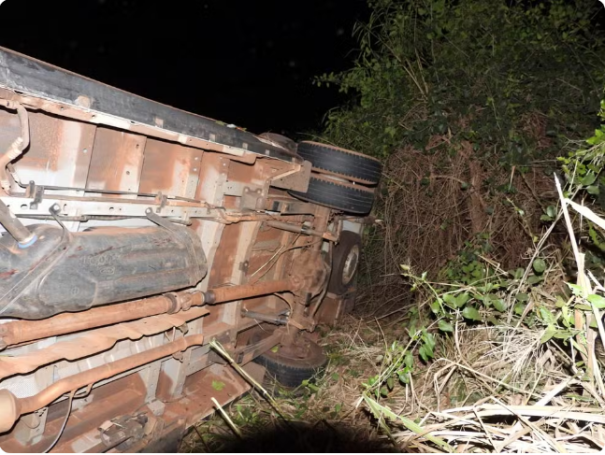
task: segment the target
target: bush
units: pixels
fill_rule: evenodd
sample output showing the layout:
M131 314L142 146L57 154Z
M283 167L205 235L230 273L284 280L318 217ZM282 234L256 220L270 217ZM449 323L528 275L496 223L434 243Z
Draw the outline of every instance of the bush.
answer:
M525 165L549 151L558 151L561 139L586 137L598 108L598 93L603 86L605 47L603 30L598 27L597 17L602 19L601 5L591 0L510 1L502 0L414 0L402 2L393 0L370 0L373 13L368 23L358 25L355 32L360 40L360 53L354 67L344 73L324 75L317 80L317 84L336 84L341 91L354 95L349 105L332 111L328 116L326 135L336 142L378 156L387 156L405 144L424 149L434 135L446 134L457 140L468 140L478 155L495 159L506 165Z
M376 291L375 295L400 295L401 289L392 290L400 261L433 277L465 247L487 238L490 250L482 252L508 270L523 265L525 252L533 247L556 202L551 175L559 167L556 158L571 141L587 137L596 126L599 94L605 82L605 31L598 25L604 14L600 4L591 0L409 0L370 0L372 14L368 22L355 28L361 46L354 67L340 74L327 74L317 78L317 85L333 86L350 95L349 103L328 113L324 139L385 159L385 170L377 216L384 219L386 228L372 232L367 250L368 282L388 286Z

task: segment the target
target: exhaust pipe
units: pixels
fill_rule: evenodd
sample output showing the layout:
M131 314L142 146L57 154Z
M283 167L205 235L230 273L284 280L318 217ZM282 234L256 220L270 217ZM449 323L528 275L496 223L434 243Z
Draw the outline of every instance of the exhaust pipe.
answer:
M202 345L204 337L200 334L180 339L156 348L107 364L89 370L60 380L33 396L24 398L18 398L8 390L0 390L0 434L8 432L22 415L31 413L50 404L63 395L136 368L185 350L193 346Z

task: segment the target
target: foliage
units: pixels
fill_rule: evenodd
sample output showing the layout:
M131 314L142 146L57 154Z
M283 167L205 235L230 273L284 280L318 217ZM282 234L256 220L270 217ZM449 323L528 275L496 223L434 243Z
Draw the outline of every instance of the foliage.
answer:
M605 184L605 176L603 172L605 165L605 99L601 104L599 115L602 121L601 125L594 131L594 135L588 139L575 151L569 152L567 156L558 158L567 181L573 191L586 191L593 201L605 208L605 200L601 190Z
M379 156L386 156L406 142L423 150L432 136L445 134L455 139L470 141L480 154L508 165L525 165L546 152L557 149L561 138L585 136L592 122L590 112L596 110L594 100L603 83L604 33L594 24L600 5L592 0L553 0L534 2L519 0L410 0L369 0L373 13L368 23L357 25L356 32L360 40L360 53L354 68L339 74L326 74L316 80L318 85L336 85L343 92L354 95L353 101L343 108L333 110L328 116L326 135L336 143Z
M558 158L567 184L566 196L582 195L583 199L601 210L605 210L605 149L605 100L602 100L599 115L601 123L590 138L579 144L576 150L571 151L566 155ZM591 220L579 225L582 230L584 242L590 247L587 251L586 264L587 268L593 271L597 276L601 277L605 268L605 236L602 230L598 229Z
M574 246L573 255L576 277L574 283L564 274L557 256L541 256L548 237L557 224L564 219L570 242L576 243L575 232L584 232L597 250L596 258L602 261L605 248L605 217L600 216L587 206L599 207L600 188L605 182L605 123L577 150L560 159L567 184L564 191L559 191L559 208L546 206L541 220L551 222L551 228L544 233L525 269L506 271L486 257L492 249L490 235L482 234L469 241L456 257L449 261L442 274L442 283L429 282L426 272L417 277L408 265L401 265L402 275L409 280L421 299L420 308L408 322L410 341L406 344L393 342L387 349L381 372L369 379L362 395L367 407L389 435L389 426L386 421L405 427L412 434L431 434L424 428L418 427L412 421L400 418L384 403L384 399L394 392L395 379L405 372L405 381L398 382L406 388L418 373L419 362L430 362L437 359L435 352L439 349L444 352L451 336L458 336L460 326L515 331L522 327L527 333L536 335L535 342L524 352L539 351L538 347L570 353L564 368L571 373L572 378L581 380L600 404L605 397L605 389L596 355L601 345L605 346L605 332L601 312L605 307L605 289L584 266L584 253ZM523 390L510 381L511 372L497 378L499 384L517 392ZM452 448L442 440L426 438L447 452ZM574 225L573 213L579 213L586 220ZM495 343L507 345L504 352L512 349L500 335ZM605 102L601 103L600 118L605 121ZM427 307L433 317L426 318ZM495 364L505 363L503 356ZM417 321L423 319L425 324L418 326ZM539 376L533 388L539 387ZM584 203L575 203L580 197ZM565 281L566 287L559 286Z
M471 244L506 268L522 266L524 253L535 245L541 231L557 214L551 175L557 168L556 157L569 147L570 141L586 138L594 129L600 89L605 81L605 32L599 24L603 17L602 7L594 0L408 0L370 0L371 18L354 29L359 41L359 52L353 67L343 73L322 75L315 83L348 93L348 102L328 113L323 140L383 158L385 167L375 209L376 216L385 222L367 238L363 280L368 283L365 299L382 298L387 301L404 292L396 283L397 266L402 260L435 278L444 265L460 259L458 252ZM479 246L479 235L487 235L490 252ZM456 276L461 271L449 268ZM605 198L605 188L598 197Z

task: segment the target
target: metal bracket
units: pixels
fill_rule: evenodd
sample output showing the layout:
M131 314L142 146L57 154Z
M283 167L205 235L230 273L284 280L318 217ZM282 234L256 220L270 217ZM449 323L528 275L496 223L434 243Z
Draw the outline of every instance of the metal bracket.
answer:
M165 194L164 196L160 190L157 194L156 199L156 203L158 206L156 209L156 213L161 213L162 209L166 206L168 198Z
M311 172L311 163L308 161L304 161L298 170L288 172L277 177L271 180L271 186L282 189L292 190L306 193L308 189Z
M271 198L266 205L266 210L274 212L278 212L282 214L314 214L314 208L311 204L300 201L289 199Z
M44 190L45 190L43 186L37 186L34 181L30 181L26 190L26 197L34 199L29 205L31 210L38 210L38 205L42 202L44 194Z
M174 231L174 224L172 223L168 220L156 214L151 207L150 207L146 209L145 213L148 219L158 225L167 229L167 230Z
M241 262L239 265L239 270L245 273L247 273L249 268L249 261L246 260L246 261Z
M258 210L262 210L264 205L263 189L259 188L255 188L245 187L243 193L241 197L240 209Z
M148 417L142 413L132 416L126 416L104 422L100 427L100 438L103 444L108 448L113 448L126 441L134 442L141 439L145 434L145 426L148 421Z

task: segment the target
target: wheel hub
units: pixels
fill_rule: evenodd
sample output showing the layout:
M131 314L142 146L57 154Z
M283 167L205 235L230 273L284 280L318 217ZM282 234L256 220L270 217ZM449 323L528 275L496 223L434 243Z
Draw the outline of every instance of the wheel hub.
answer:
M360 253L358 245L355 245L348 254L344 265L342 275L342 279L343 285L347 285L350 283L354 276L358 266Z

